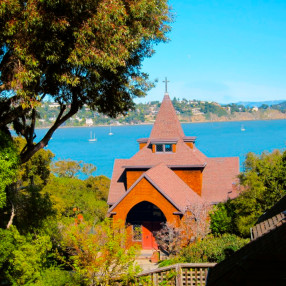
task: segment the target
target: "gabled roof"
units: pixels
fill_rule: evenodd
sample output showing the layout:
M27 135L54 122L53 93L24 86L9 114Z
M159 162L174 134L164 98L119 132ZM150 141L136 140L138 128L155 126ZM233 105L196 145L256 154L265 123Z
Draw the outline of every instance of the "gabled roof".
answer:
M285 212L282 212L256 225L250 229L251 235L251 239L253 240L258 238L278 227L282 225L282 224L286 222L286 216Z
M277 203L268 210L258 219L258 223L262 222L282 212L286 211L286 195L280 199Z
M157 191L158 191L176 208L181 212L184 213L186 209L186 207L192 203L201 202L204 200L198 195L170 169L166 165L162 163L150 169L146 172L142 174L138 180L125 192L123 194L116 203L110 208L108 212L112 212L113 209L129 194L140 181L144 178L150 182Z
M157 116L152 130L149 139L157 139L182 138L184 137L184 133L170 98L168 94L165 94Z
M124 178L125 174L124 170L123 165L125 165L128 160L124 159L116 159L114 162L113 172L111 180L110 189L109 191L107 203L110 205L112 205L117 202L118 199L123 196L126 192L126 188L125 183L126 179Z
M203 172L202 198L210 202L215 203L221 202L236 197L238 194L235 187L235 183L237 183L237 176L239 172L239 157L218 157L216 158L207 158L206 162L207 162L206 166Z
M261 216L260 216L256 225L250 230L252 239L255 239L269 232L278 227L282 224L286 222L286 195L283 197L274 205Z
M164 164L162 163L150 169L146 173L147 177L156 185L156 187L163 191L165 195L171 199L175 204L179 206L181 212L185 212L187 206L192 203L201 202L203 201L201 197L193 190L180 178L171 170Z

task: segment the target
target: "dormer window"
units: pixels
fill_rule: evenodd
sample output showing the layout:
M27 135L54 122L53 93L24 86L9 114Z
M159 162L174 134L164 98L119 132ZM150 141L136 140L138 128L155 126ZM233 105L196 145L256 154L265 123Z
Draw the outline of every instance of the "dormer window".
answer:
M156 152L158 153L173 152L172 144L155 144L156 148Z
M149 148L152 148L152 152L155 153L176 153L176 145L178 141L178 139L176 138L168 138L164 139L151 139L150 142Z
M164 152L164 145L162 144L158 144L154 145L156 146L156 152Z
M170 144L165 144L165 152L172 152L172 145Z

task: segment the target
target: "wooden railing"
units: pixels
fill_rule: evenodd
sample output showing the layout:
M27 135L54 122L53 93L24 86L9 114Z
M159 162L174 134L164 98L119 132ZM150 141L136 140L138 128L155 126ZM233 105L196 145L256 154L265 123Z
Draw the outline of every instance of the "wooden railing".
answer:
M215 263L182 263L173 265L156 269L150 271L146 271L141 273L137 276L135 285L146 286L176 285L177 286L205 286L207 278L208 270L216 265Z

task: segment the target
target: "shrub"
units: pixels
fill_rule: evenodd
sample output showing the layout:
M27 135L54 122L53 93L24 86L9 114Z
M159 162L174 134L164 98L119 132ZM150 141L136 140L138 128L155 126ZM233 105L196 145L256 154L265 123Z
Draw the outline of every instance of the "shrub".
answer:
M194 244L192 244L182 250L179 255L181 262L188 262L192 263L205 262L219 262L225 259L249 242L249 239L244 239L232 234L224 234L217 237L210 235L204 239Z

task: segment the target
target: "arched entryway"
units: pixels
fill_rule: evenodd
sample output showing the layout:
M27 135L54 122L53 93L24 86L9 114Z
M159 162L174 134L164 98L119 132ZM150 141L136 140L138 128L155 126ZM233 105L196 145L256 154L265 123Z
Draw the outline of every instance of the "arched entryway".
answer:
M131 226L132 232L132 238L133 242L141 243L143 249L158 249L158 246L156 242L154 237L153 232L158 231L162 227L162 223L166 222L166 218L162 211L155 205L147 201L143 201L134 206L129 212L126 219L126 224Z

